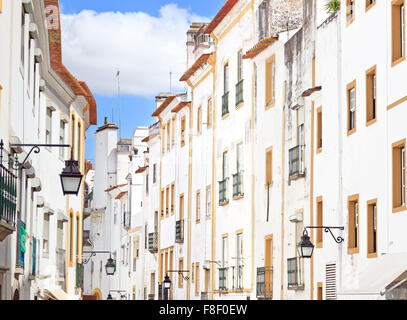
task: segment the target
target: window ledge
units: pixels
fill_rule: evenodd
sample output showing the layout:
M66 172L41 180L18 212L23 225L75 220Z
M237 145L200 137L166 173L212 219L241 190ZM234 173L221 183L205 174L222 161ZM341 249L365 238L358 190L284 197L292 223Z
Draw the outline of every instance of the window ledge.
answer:
M219 202L219 206L225 206L229 204L229 200L225 200L227 201Z
M368 120L366 123L366 125L367 127L372 125L373 124L377 122L377 118L373 118L375 119Z
M392 65L390 66L394 67L404 61L406 58L404 55L403 57L401 57L397 59L394 61L392 61Z
M378 256L378 254L376 253L368 253L367 256L368 259L377 258Z
M226 113L228 114L223 115L221 119L222 120L223 120L227 119L230 115L230 113Z
M404 206L396 207L392 209L392 212L395 213L401 212L407 210L407 208L405 204Z
M288 286L288 288L286 289L291 290L304 290L305 286L303 285L291 285L293 286Z
M274 107L275 105L275 101L274 101L270 103L266 103L265 108L266 111Z
M359 252L359 248L348 248L348 254L350 255L354 254L358 254Z
M347 132L347 136L351 136L352 135L356 132L356 128L355 128L351 130L348 130Z
M318 154L322 153L322 147L318 147L320 148L317 148L316 153Z
M349 26L354 22L355 18L354 16L350 19L349 20L347 16L347 28Z
M376 1L374 2L366 7L365 13L366 12L376 5Z
M233 200L240 200L244 198L244 194L240 194L242 195L235 196L234 195Z
M244 104L244 101L240 102L237 106L236 104L236 110L238 110L242 108Z

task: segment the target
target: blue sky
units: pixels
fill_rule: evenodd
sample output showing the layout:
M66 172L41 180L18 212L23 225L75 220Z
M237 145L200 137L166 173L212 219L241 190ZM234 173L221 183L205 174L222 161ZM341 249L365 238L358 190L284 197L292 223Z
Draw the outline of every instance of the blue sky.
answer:
M129 13L142 12L154 18L162 15L161 9L170 4L176 4L179 9L185 9L191 14L212 19L224 3L224 0L201 1L181 0L175 1L157 0L153 1L135 0L121 0L117 1L105 0L60 0L63 15L70 16L80 15L85 10L91 10L100 13ZM112 108L114 113L114 122L118 125L118 104L116 79L113 74L106 82L111 83L112 92L105 92L92 83L92 71L85 72L81 66L76 64L77 56L73 55L74 50L70 50L70 43L63 38L63 56L64 62L74 75L79 79L87 82L95 96L98 106L98 126L91 126L86 133L86 152L85 156L87 160L94 161L94 141L96 128L103 123L104 117L108 117L109 122L112 118ZM121 96L121 113L122 137L130 137L137 126L147 126L153 124L155 120L151 115L155 108L154 94L149 93L143 94L132 93L130 89ZM162 70L162 77L167 77L161 85L157 85L156 93L169 90L169 70ZM62 33L73 33L66 36L69 38L78 38L73 31L72 25L64 29L64 24ZM126 84L126 77L124 73L121 85L131 87L132 83L129 76ZM174 78L178 79L184 70L177 70ZM187 24L181 31L183 37L187 30ZM130 48L122 47L119 51L126 51ZM80 42L76 41L74 46L81 46ZM121 67L121 74L126 72L125 68ZM185 43L181 52L186 52ZM178 46L186 42L182 39ZM81 25L85 18L80 18ZM133 48L140 44L134 43ZM80 58L87 55L84 52ZM87 42L83 40L85 48ZM132 77L137 76L134 71ZM179 86L177 91L183 90ZM138 76L143 78L143 73ZM85 32L90 29L86 28Z

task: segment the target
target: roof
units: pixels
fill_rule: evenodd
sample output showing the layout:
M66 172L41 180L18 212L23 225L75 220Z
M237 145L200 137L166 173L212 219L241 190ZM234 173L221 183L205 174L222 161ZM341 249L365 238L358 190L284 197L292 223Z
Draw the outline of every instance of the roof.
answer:
M176 113L183 109L185 106L190 104L192 102L183 101L185 102L180 102L176 107L172 109L172 112Z
M121 192L114 198L117 199L119 200L120 199L127 194L127 191L123 191L125 192Z
M117 188L123 187L128 185L127 184L126 182L125 184L124 184L113 186L105 190L105 192L109 192Z
M184 74L180 79L179 81L185 81L189 79L198 69L200 67L205 63L206 63L211 55L212 54L205 53L207 54L202 54L196 61Z
M148 136L144 138L141 142L149 142L150 136Z
M163 111L176 97L175 93L174 95L167 97L165 101L158 107L152 115L153 116L158 117Z
M68 70L63 64L62 61L61 30L60 19L59 0L44 0L44 6L54 6L58 8L58 24L57 28L48 28L49 44L50 57L51 67L71 89L75 95L84 97L88 103L89 107L89 116L90 124L95 125L97 124L97 106L96 101L93 96L86 83L82 81L78 81Z
M304 91L301 96L303 97L307 97L314 93L315 92L319 91L323 88L321 86L317 86L315 87L314 87Z
M278 37L266 37L260 41L254 46L249 50L246 53L242 58L245 59L252 59L255 57L271 45L278 40Z
M204 33L208 34L212 33L215 28L221 23L224 18L233 8L237 3L240 0L227 0L223 7L220 10L213 20L209 23L209 25L205 28Z
M117 126L113 123L105 123L105 124L99 127L96 131L96 133L100 132L106 129L113 129L118 130L118 126Z
M139 169L135 172L136 174L143 173L148 167L149 166L145 166L143 167L139 167Z

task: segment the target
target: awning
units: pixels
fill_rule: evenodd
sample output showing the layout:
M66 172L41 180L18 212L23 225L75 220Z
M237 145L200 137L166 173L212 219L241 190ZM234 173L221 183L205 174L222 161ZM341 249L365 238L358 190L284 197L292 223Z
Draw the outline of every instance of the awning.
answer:
M396 282L401 282L404 280L399 277L403 277L407 278L407 253L399 253L395 254L388 254L380 256L377 258L370 261L366 267L361 269L359 275L359 287L349 290L345 290L337 295L345 295L349 294L356 295L379 295L384 296L387 290L392 289Z
M60 288L55 287L53 288L45 289L44 292L47 298L54 300L74 300L64 291Z

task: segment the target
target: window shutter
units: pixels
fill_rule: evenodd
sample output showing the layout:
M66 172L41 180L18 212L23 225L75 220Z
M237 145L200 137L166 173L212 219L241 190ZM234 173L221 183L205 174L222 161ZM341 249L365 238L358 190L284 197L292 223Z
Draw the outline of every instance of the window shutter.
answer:
M336 263L334 264L327 264L326 267L326 300L336 300L337 298L336 283Z

